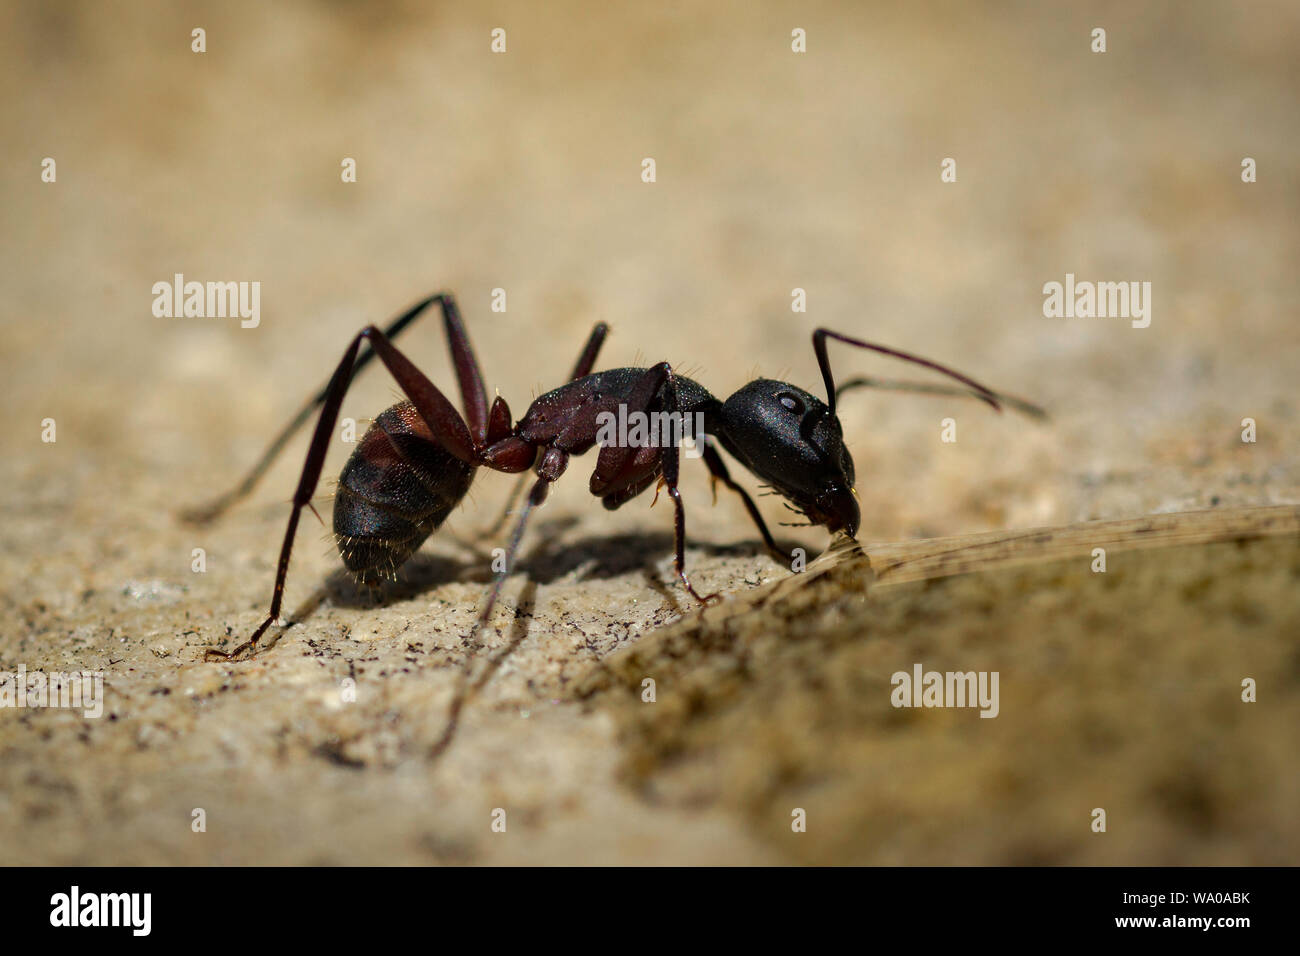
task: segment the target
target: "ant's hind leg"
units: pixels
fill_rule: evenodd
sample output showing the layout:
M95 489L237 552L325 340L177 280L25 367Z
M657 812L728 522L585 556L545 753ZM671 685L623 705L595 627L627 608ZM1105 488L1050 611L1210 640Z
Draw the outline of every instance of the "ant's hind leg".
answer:
M206 660L236 657L254 650L262 635L279 617L294 538L302 510L309 505L318 484L324 461L343 400L352 379L359 349L363 341L368 341L445 450L466 463L477 463L478 450L464 421L443 394L374 326L368 326L355 336L349 344L324 393L322 408L294 497L290 517L281 548L270 610L267 617L246 642L229 653L210 648L205 653Z
M443 316L445 333L452 363L458 379L464 413L464 419L473 438L478 445L485 445L489 421L489 409L482 374L459 313L458 307L452 295L445 293L437 297Z
M207 504L186 509L181 512L181 518L188 523L202 525L214 521L233 505L250 494L262 477L298 430L309 421L314 411L325 403L332 383L332 379L301 408L270 444L242 481L232 489ZM425 298L398 316L384 329L383 336L392 341L436 302L443 310L450 340L453 326L459 326L459 318L454 301L450 294L442 293ZM353 378L373 360L375 351L367 347L358 357L352 369ZM454 316L453 320L446 320L449 313Z

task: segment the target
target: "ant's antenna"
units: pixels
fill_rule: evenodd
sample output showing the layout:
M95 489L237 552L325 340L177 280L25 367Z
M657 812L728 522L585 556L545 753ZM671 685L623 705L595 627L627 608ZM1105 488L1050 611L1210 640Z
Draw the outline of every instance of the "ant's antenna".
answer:
M973 390L974 396L987 403L996 411L1002 411L997 395L991 390L966 376L938 363L902 351L852 338L825 328L818 328L812 335L813 345L824 380L827 393L827 404L832 415L836 411L836 390L827 352L826 338L830 337L849 345L870 350L935 370L966 385Z
M983 397L965 388L938 383L919 382L863 377L856 377L838 383L836 389L837 401L847 392L855 389L870 388L892 391L904 391L918 394L972 398ZM1046 410L1024 399L1004 393L995 393L997 399L1002 405L1036 420L1045 421L1050 418Z

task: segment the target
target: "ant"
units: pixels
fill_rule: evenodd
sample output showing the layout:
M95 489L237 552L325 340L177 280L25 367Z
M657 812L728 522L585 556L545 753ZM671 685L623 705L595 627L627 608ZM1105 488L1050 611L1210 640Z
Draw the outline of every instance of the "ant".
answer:
M713 442L807 518L809 524L854 538L860 524L853 460L844 444L836 407L837 396L853 386L895 387L976 397L1000 413L1002 401L1027 413L1042 416L1036 406L994 392L966 376L930 360L818 327L811 339L826 388L826 402L793 384L757 378L722 402L696 381L677 374L669 363L592 372L609 326L596 324L566 383L536 398L517 422L499 394L489 407L481 372L452 294L438 293L417 303L382 330L370 324L353 337L327 385L301 409L237 488L186 518L199 523L210 521L248 493L297 429L321 408L295 495L280 554L269 614L246 642L230 652L208 649L204 659L236 657L254 650L265 631L279 618L292 547L302 510L311 504L344 396L354 375L377 355L408 397L376 417L339 475L333 515L334 533L343 562L360 583L373 587L400 567L444 521L466 494L480 465L506 474L535 470L536 477L509 540L504 568L510 569L532 510L541 505L573 455L582 455L598 444L599 423L620 410L652 415L667 413L703 423L704 435L692 436L714 481L739 495L769 550L784 558L752 498L730 475ZM685 570L685 512L679 488L679 442L601 444L588 487L607 509L615 510L653 485L666 488L674 508L675 573L688 593L705 606L721 598L718 594L699 595ZM963 384L964 389L853 379L836 389L827 352L828 339L933 369ZM392 342L408 326L433 305L439 306L464 409L464 416ZM508 571L499 572L478 617L477 629L488 620Z

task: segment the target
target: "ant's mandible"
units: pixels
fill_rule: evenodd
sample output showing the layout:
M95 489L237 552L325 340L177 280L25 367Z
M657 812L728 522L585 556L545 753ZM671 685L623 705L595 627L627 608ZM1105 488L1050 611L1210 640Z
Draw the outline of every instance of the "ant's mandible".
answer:
M781 554L751 496L732 479L713 441L816 525L853 537L860 526L854 467L835 411L837 395L827 353L828 338L921 365L963 383L972 395L1000 411L1002 401L1033 416L1044 414L1033 405L995 393L962 374L927 359L820 328L813 332L813 346L826 388L827 402L792 384L768 379L753 380L722 402L695 381L675 373L670 364L592 372L608 328L596 324L566 384L538 397L516 423L500 395L489 406L481 373L453 296L444 292L417 303L382 330L370 324L353 338L327 385L300 410L237 489L186 517L199 523L212 520L250 491L296 430L321 408L294 499L279 558L269 614L246 642L229 653L209 648L207 658L231 658L253 650L266 630L279 618L293 542L303 507L310 507L343 398L355 374L377 354L408 398L379 414L340 473L333 515L334 534L345 565L362 584L372 585L395 572L443 522L466 494L479 466L512 474L534 469L537 474L509 541L504 571L496 577L476 625L488 621L532 510L546 499L550 485L564 473L571 457L596 447L602 417L618 411L678 415L702 422L706 436L694 436L713 479L739 495L770 551ZM660 481L674 504L675 572L692 597L706 604L718 595L699 596L685 571L685 513L678 485L678 443L601 445L589 486L607 509L617 508ZM464 409L463 417L437 387L391 343L398 334L435 303L440 308ZM943 386L855 379L839 387L882 386L952 394Z

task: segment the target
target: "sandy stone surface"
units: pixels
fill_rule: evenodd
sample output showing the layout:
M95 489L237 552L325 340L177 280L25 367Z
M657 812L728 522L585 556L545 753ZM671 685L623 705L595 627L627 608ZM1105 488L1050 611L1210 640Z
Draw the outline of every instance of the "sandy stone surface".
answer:
M593 458L576 459L537 518L481 648L468 641L513 478L483 472L463 506L377 602L349 581L327 534L306 514L287 586L288 628L250 662L204 664L203 648L239 641L264 615L305 436L224 521L196 530L177 513L231 487L334 365L352 333L441 288L456 293L489 383L518 413L562 379L596 320L612 324L601 367L669 361L723 397L759 373L822 391L808 336L818 324L925 354L1050 410L1047 424L961 400L860 391L840 411L859 477L864 545L1192 510L1300 503L1298 136L1294 3L1229 10L1216 4L974 7L748 3L609 9L574 4L5 4L0 10L3 332L0 372L8 414L0 456L0 671L102 670L105 716L55 709L0 709L0 863L1297 863L1300 548L1294 535L1133 552L1093 575L1086 560L1054 560L927 581L877 582L864 556L824 559L799 578L764 552L738 500L711 492L701 463L684 464L691 570L698 587L729 596L702 616L671 575L671 509L647 496L609 514L585 490ZM1001 713L892 708L889 675L914 665L1001 673ZM261 322L153 316L151 286L180 272L193 279L261 282ZM1042 287L1066 277L1153 283L1151 320L1044 318ZM454 381L435 321L403 338L409 355L450 392ZM342 414L364 421L397 399L394 383L372 369L349 392ZM838 348L838 373L909 377L907 368ZM822 552L824 530L781 528L782 544ZM332 480L352 448L337 440L325 467ZM1089 52L1089 30L1107 28L1108 52ZM786 520L778 498L759 498L770 522ZM357 159L358 183L339 182L342 158ZM1240 702L1242 678L1258 680L1258 703ZM1108 809L1108 833L1090 831L1093 808ZM488 51L495 26L507 29L507 53ZM808 53L790 52L792 28L807 30ZM207 29L207 53L189 51L193 27ZM957 159L957 183L939 182L943 158ZM1241 182L1242 157L1257 160L1258 183ZM807 290L808 312L791 313L792 289ZM792 809L807 811L808 832L791 833ZM57 182L41 182L42 158L57 160ZM508 311L490 311L492 289L507 290ZM643 158L656 159L657 182L641 182Z

